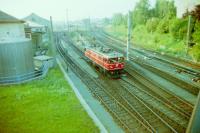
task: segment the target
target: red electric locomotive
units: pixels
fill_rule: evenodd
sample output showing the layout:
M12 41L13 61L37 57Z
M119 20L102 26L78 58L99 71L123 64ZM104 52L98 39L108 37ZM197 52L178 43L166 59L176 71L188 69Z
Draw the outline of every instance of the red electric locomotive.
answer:
M111 76L111 77L116 78L120 77L121 73L122 74L124 67L124 58L123 54L120 53L113 50L109 48L97 47L90 47L92 48L87 48L85 51L85 56L89 58L93 63L94 64L104 73Z

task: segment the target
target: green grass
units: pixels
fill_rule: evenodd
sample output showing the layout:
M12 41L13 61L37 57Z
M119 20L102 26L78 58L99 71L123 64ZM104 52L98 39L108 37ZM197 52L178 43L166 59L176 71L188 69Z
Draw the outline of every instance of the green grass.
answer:
M92 120L85 111L79 102L69 85L65 80L59 68L57 68L49 71L49 72L46 78L19 85L5 86L0 86L0 133L28 133L32 132L41 133L59 133L74 132L79 133L99 132L99 130L94 124Z

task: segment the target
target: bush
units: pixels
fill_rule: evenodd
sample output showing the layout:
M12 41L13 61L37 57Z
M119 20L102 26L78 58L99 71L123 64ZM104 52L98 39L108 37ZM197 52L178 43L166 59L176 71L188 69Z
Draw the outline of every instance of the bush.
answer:
M192 35L193 40L196 44L200 44L200 22L196 22L194 29L195 29L194 33Z
M149 19L146 24L146 28L148 32L155 32L160 20L161 19L155 18L151 18L153 19Z
M133 32L138 32L141 33L139 32L143 33L147 33L146 27L143 25L137 25L133 30Z
M185 38L187 33L187 27L188 23L187 19L181 19L173 18L175 19L171 19L170 22L170 28L169 26L170 32L175 39L181 39L181 40Z
M169 33L169 26L170 22L168 18L169 17L166 17L162 19L159 24L157 28L157 31L162 34L163 33Z
M197 62L200 61L200 44L196 44L198 45L193 46L190 51L189 54L192 56L193 60Z

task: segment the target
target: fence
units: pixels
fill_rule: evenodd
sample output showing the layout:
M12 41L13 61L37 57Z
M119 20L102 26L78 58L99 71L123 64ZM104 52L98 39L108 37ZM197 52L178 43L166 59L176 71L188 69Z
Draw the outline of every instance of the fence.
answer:
M0 76L0 85L7 85L14 84L18 84L26 82L37 79L42 78L47 74L49 67L50 69L49 63L44 63L41 68L38 68L40 69L33 71L35 72L26 73L28 74L19 75L15 76L3 77Z

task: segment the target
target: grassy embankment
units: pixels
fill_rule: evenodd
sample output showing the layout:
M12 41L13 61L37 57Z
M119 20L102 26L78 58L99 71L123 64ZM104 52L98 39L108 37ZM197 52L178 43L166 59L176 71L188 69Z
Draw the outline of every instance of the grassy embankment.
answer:
M145 48L156 51L165 53L171 55L184 58L183 57L188 58L188 56L186 57L186 49L184 40L176 40L169 34L160 34L156 32L150 33L146 30L145 26L138 26L132 31L131 36L131 42L137 47ZM121 25L122 26L113 27L115 26L107 26L105 29L107 32L116 37L122 40L126 40L127 38L127 29L125 26Z
M41 133L55 133L78 132L82 133L91 132L99 132L99 130L94 124L92 120L85 111L79 102L74 93L69 85L65 80L63 75L59 69L59 68L54 69L50 70L46 78L19 85L4 86L0 86L0 133L28 133L32 132Z

